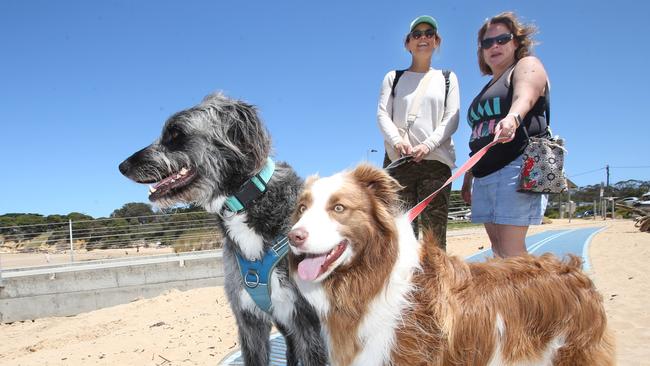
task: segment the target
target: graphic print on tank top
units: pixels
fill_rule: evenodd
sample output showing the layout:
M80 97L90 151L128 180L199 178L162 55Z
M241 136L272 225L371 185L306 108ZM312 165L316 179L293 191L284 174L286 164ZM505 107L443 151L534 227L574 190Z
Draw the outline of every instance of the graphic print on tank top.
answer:
M468 123L472 131L470 142L482 137L493 135L496 124L502 118L501 107L501 100L499 96L498 96L485 100L484 103L478 103L470 107L468 115Z

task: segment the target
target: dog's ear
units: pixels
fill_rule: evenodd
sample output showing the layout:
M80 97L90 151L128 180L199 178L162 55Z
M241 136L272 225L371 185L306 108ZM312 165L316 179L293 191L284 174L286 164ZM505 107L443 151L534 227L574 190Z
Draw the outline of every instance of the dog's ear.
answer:
M246 144L245 153L253 153L263 155L265 160L268 151L247 151L251 149L257 150L263 147L268 148L270 144L268 133L260 120L255 107L244 102L234 100L229 111L232 122L228 127L227 133L230 139L236 144Z
M307 177L304 183L304 187L307 188L311 187L312 184L319 179L320 179L320 176L318 174L314 174L312 175Z
M238 161L233 162L240 165L240 170L247 172L261 168L265 163L270 151L271 142L268 132L259 118L255 107L245 102L229 98L220 93L207 96L200 105L192 109L198 112L204 112L208 119L213 125L214 131L214 144L227 150L227 156Z
M398 194L398 191L403 188L399 183L384 170L369 164L361 164L351 172L352 177L363 186L367 188L375 197L390 209L397 208L400 202Z

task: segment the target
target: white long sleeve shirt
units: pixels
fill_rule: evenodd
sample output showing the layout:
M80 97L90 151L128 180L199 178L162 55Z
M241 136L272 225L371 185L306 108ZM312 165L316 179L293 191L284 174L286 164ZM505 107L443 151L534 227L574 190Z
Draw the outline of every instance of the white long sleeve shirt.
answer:
M415 146L422 143L429 147L430 151L425 157L426 160L436 160L448 165L452 170L455 166L455 149L451 136L457 130L459 121L459 89L456 75L452 72L449 77L450 83L447 98L447 105L445 109L445 79L441 70L433 70L434 73L423 96L417 119L410 128L407 128L407 115L416 93L417 86L426 73L421 73L405 71L399 80L395 90L395 97L391 97L391 89L396 73L391 71L385 75L382 85L378 104L377 121L384 138L387 152L391 161L400 157L394 146L401 141L401 136L408 132L408 137L411 145Z

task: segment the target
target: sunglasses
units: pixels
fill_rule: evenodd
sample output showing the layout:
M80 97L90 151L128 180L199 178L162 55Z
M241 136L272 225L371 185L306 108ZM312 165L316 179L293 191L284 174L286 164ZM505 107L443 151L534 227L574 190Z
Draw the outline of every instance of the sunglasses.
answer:
M507 43L513 39L514 37L512 33L505 33L494 37L488 38L481 40L481 48L484 49L488 49L492 47L495 43L499 45L503 45Z
M428 29L424 31L418 30L414 30L410 33L411 37L417 40L424 36L428 39L432 38L436 33L434 29Z

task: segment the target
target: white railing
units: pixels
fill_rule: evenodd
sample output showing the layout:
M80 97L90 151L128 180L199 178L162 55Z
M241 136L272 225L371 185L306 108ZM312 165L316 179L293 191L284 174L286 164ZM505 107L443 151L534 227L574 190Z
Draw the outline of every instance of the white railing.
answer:
M223 240L218 228L217 215L204 212L192 212L89 220L54 222L0 227L0 284L3 268L16 268L94 260L98 260L123 256L138 256L185 251L195 251L220 248ZM470 208L461 200L450 200L448 219L454 222L469 220ZM141 248L150 248L141 252Z
M2 269L28 267L36 265L61 263L63 255L69 255L68 262L85 261L96 259L114 258L119 256L134 255L156 254L156 250L171 252L190 251L221 248L222 237L218 227L216 215L203 212L171 214L76 221L58 222L0 227L0 283ZM145 247L152 250L139 250Z

